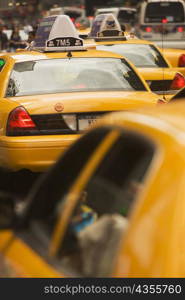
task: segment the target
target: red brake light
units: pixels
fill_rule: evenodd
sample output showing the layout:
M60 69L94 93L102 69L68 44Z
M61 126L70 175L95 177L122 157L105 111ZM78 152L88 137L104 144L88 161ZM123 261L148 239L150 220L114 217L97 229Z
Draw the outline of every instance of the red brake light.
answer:
M163 20L162 18L162 23L164 24L168 23L168 21L165 17Z
M181 67L185 67L185 54L183 54L179 57L178 66Z
M179 73L176 73L176 74L173 80L170 88L173 90L177 90L183 88L185 85L185 80L184 76Z
M22 107L17 107L19 108L16 108L10 113L7 126L7 133L8 135L12 133L19 132L22 130L31 130L36 129L36 125L35 124L31 118L26 110Z
M145 28L146 32L151 32L152 30L152 28L151 27L147 27Z
M182 27L178 27L177 30L178 32L182 33L184 30L184 28Z
M81 26L81 24L79 23L75 23L76 28L80 28Z

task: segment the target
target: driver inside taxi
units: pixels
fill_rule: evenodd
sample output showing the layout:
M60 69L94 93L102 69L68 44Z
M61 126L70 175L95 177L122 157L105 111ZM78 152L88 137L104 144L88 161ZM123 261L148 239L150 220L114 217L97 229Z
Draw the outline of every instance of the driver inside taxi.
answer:
M64 261L67 265L73 265L81 273L85 276L94 276L98 277L107 276L111 273L111 261L114 259L115 253L118 249L123 236L128 226L128 210L126 207L122 207L119 212L110 214L106 213L98 217L98 213L88 205L87 197L88 197L87 191L82 191L79 200L80 205L76 208L68 229L68 237L64 239L59 255L64 256ZM134 197L141 191L143 187L142 183L132 180L128 187L127 197ZM106 264L108 260L110 263Z

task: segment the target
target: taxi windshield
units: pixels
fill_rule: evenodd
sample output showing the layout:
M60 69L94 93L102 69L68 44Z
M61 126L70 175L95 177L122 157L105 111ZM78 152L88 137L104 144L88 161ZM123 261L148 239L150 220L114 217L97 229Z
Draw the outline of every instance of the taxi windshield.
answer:
M130 10L126 9L128 10L124 9L126 10L120 10L118 16L118 20L126 23L128 22L128 23L134 20L135 16L135 11Z
M10 97L15 96L22 96L29 95L67 92L110 91L118 90L119 91L145 91L146 89L139 77L124 59L110 58L82 58L60 59L47 59L35 61L29 61L16 63L10 77L7 90L6 95Z
M153 45L143 44L128 44L124 43L126 44L116 44L98 45L97 48L99 50L110 51L124 56L132 62L136 67L153 68L165 68L169 66L167 64L160 53Z

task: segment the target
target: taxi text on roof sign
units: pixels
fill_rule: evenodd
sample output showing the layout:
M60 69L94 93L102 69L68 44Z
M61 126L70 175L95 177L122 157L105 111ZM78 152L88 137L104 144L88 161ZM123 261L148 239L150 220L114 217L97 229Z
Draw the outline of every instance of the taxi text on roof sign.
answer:
M114 15L112 14L99 14L95 19L92 25L91 31L89 36L92 38L98 39L98 38L102 39L111 38L115 38L113 37L124 39L125 41L124 33L121 29L121 27L118 21Z
M78 33L74 25L69 16L65 15L58 15L56 16L52 16L44 18L40 24L37 31L36 36L33 47L35 49L46 51L65 51L82 50L86 50L83 46L83 40L79 38Z

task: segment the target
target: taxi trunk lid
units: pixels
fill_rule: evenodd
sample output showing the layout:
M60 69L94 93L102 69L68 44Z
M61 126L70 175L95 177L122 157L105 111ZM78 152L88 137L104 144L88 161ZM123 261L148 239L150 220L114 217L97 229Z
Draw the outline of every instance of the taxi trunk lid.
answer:
M41 95L29 96L13 97L9 99L16 101L19 105L24 107L28 111L30 115L40 114L45 115L43 114L62 113L82 112L99 111L110 111L127 109L140 107L143 105L153 105L157 102L157 98L154 94L147 91L115 91L109 92L104 91L100 92L84 92L64 93ZM61 111L57 111L56 104L62 104Z
M34 124L31 128L11 128L6 134L12 136L25 135L72 134L77 134L91 126L98 119L104 114L109 112L135 109L140 107L149 105L149 106L157 104L158 97L154 94L150 92L124 92L102 92L86 93L88 92L80 93L69 93L61 94L20 97L15 97L11 99L15 100L22 107L26 110Z

